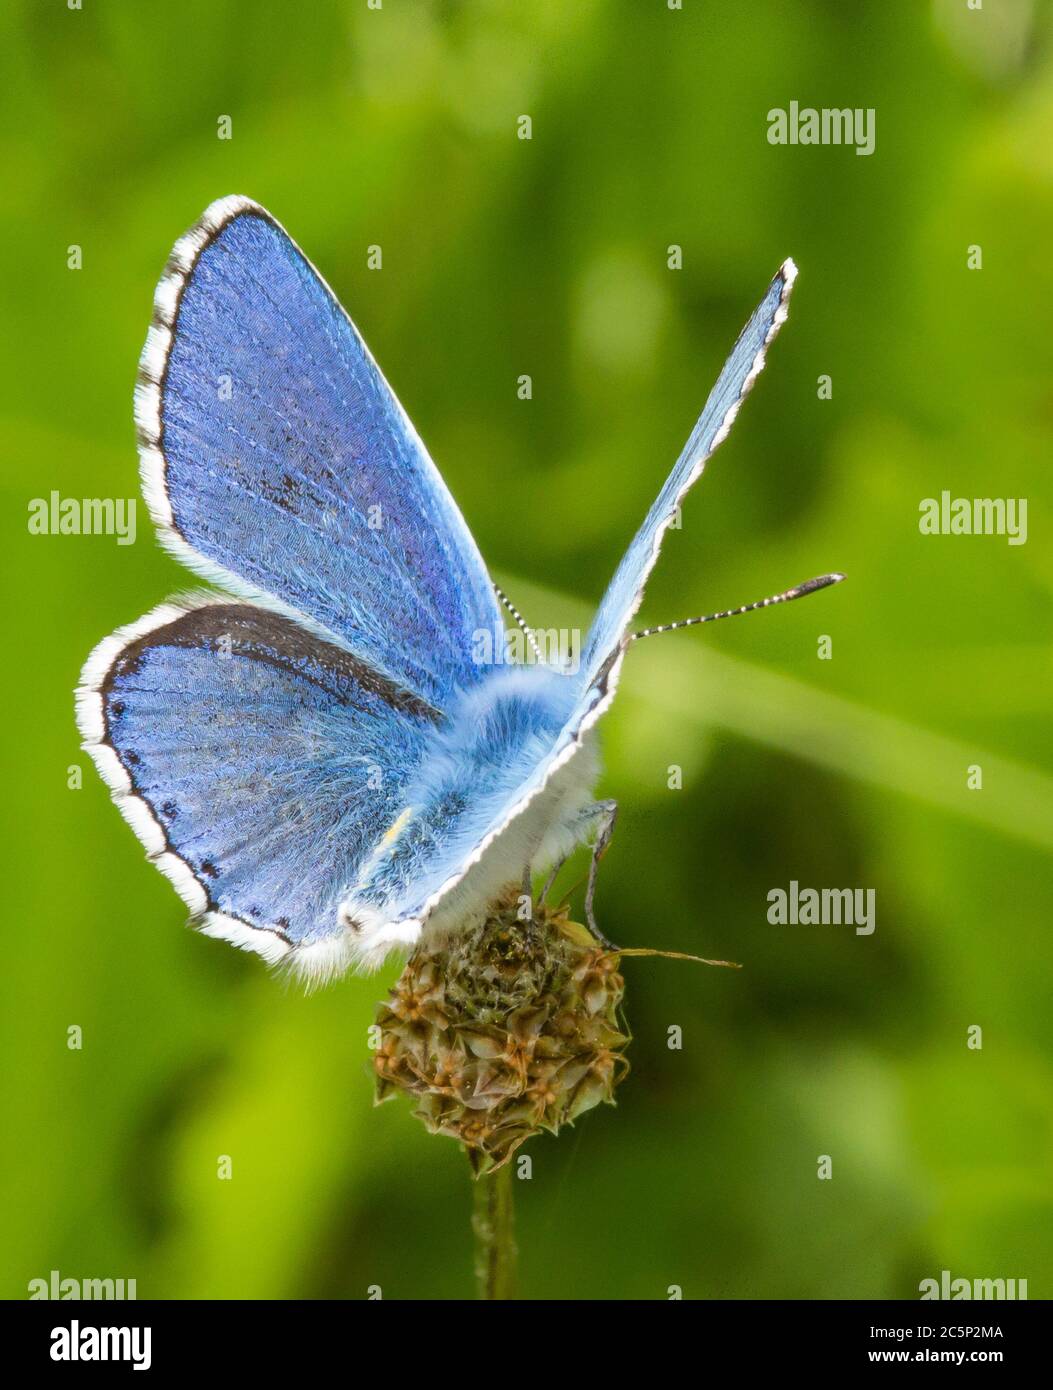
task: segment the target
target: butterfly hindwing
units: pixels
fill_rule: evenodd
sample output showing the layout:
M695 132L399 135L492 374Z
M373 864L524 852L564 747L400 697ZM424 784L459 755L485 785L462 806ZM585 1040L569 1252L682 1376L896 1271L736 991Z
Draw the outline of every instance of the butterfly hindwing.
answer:
M452 690L480 680L480 668L471 661L475 633L503 631L500 609L474 541L430 457L355 328L325 283L280 226L254 202L232 196L213 205L177 245L156 293L153 322L141 360L136 399L144 491L163 540L182 561L224 588L308 619L397 682L441 708Z
M201 929L257 951L271 961L287 959L309 976L342 969L354 956L354 943L337 920L339 904L362 864L400 814L402 787L420 761L426 739L439 718L435 710L347 652L279 614L240 602L198 599L185 607L170 603L101 643L86 664L78 693L78 718L84 740L117 803L155 861L176 885Z

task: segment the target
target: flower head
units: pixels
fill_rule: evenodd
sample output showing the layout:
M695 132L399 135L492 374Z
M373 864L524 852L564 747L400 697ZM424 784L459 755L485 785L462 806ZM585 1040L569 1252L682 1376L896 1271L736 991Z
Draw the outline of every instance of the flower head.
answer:
M417 1115L433 1133L449 1135L464 1144L476 1175L504 1165L523 1142L541 1129L554 1133L600 1102L613 1103L614 1089L629 1068L623 1053L630 1039L618 1015L624 988L618 953L602 945L582 926L569 920L566 911L538 905L529 921L519 921L517 896L496 902L484 922L440 944L418 948L377 1016L381 1042L374 1058L378 1103L401 1091L415 1099Z

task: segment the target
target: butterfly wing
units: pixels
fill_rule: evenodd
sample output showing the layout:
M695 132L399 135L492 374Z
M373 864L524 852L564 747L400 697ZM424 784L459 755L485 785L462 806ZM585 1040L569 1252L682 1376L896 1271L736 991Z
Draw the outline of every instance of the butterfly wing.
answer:
M729 433L743 401L765 365L766 352L788 314L788 300L798 271L792 260L787 260L773 279L765 295L738 338L678 460L624 556L603 599L585 643L580 673L585 708L594 705L588 694L598 686L605 692L616 680L626 628L640 606L646 582L656 562L666 530L673 521L682 499L702 473L709 457Z
M338 907L365 857L373 851L401 811L403 786L418 764L438 717L432 708L356 657L279 614L251 604L202 598L164 606L101 642L84 667L77 695L78 722L84 742L119 807L155 863L175 884L199 929L320 979L356 963L356 943L339 922Z
M176 245L155 296L153 320L141 361L135 400L144 493L163 542L188 566L234 593L312 623L320 635L342 642L378 671L442 709L454 689L469 687L482 677L471 658L473 636L481 630L502 636L505 628L486 568L460 513L408 418L335 296L285 232L263 208L241 197L216 202Z

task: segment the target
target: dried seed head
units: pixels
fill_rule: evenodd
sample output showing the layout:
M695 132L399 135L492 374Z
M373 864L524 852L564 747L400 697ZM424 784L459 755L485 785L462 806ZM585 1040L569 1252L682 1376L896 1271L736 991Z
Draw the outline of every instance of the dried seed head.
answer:
M541 1129L555 1132L604 1100L613 1104L613 1090L629 1068L623 1053L630 1039L618 1016L624 987L618 956L563 912L538 905L531 920L519 921L516 895L497 902L484 923L436 946L418 948L377 1016L382 1038L374 1059L377 1103L402 1090L416 1101L415 1113L431 1131L462 1141L477 1175L503 1165L526 1139Z

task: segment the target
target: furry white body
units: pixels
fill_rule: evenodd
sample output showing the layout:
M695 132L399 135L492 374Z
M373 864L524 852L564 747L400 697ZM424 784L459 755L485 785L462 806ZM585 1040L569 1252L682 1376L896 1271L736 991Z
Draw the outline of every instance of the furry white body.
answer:
M375 965L389 948L414 944L424 932L436 936L477 920L499 892L523 881L524 871L540 872L568 853L588 835L593 820L586 814L600 767L595 735L573 718L577 691L571 678L546 667L496 668L490 679L458 700L447 725L438 730L404 791L405 809L362 867L359 883L347 895L340 914L351 952L367 966ZM454 817L446 813L452 798L459 810Z

